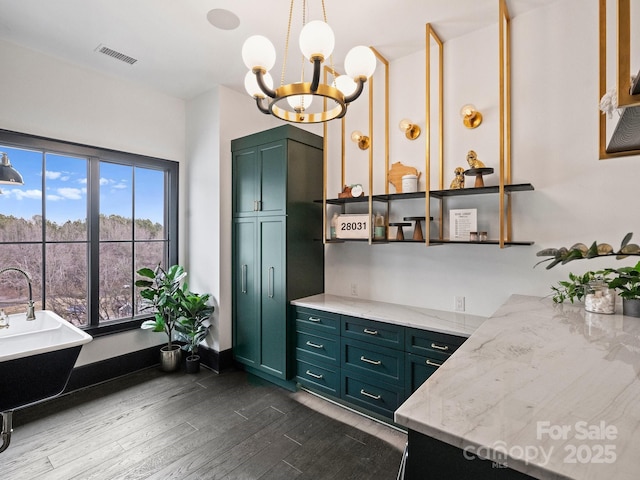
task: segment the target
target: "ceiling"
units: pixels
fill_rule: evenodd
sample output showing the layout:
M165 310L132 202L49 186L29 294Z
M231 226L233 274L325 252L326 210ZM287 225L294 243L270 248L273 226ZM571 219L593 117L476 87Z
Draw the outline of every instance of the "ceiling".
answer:
M244 93L243 80L247 70L241 59L241 49L245 38L255 34L265 35L274 43L278 57L272 74L276 83L280 77L290 0L0 0L0 39L100 72L138 83L178 98L190 99L220 84ZM326 0L327 20L335 32L336 42L333 59L336 69L341 70L345 55L350 48L360 44L373 46L390 61L423 49L426 23L431 23L440 37L445 40L498 23L498 0ZM299 51L297 39L302 20L302 0L295 2L289 61L288 76L299 70ZM227 9L239 18L239 26L232 30L217 29L206 18L211 9ZM512 17L559 0L506 0ZM97 52L98 46L104 46L138 60L131 65ZM321 1L308 0L307 21L321 19Z

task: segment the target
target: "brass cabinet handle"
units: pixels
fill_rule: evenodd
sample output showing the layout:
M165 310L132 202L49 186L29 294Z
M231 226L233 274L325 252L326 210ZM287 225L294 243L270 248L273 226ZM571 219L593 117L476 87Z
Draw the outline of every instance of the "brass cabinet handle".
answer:
M431 343L431 347L438 350L446 351L450 348L448 346L444 346L438 345L434 343Z
M309 316L308 319L309 321L314 322L321 322L321 319L319 318L317 318Z
M363 389L361 389L360 392L361 395L371 398L375 400L380 400L381 398L381 396L380 395L376 395L369 393Z
M322 349L323 347L323 345L321 344L316 344L310 341L308 341L307 340L306 345L317 349Z
M370 330L366 328L363 329L364 333L372 335L378 335L378 331L376 330Z
M321 374L316 374L312 372L309 370L306 371L306 375L307 375L317 379L323 379L323 375Z
M440 367L442 364L434 362L428 359L427 358L426 363L427 365L431 366Z
M382 361L376 360L371 360L365 357L366 356L361 356L360 359L363 362L375 365L381 365L382 363Z

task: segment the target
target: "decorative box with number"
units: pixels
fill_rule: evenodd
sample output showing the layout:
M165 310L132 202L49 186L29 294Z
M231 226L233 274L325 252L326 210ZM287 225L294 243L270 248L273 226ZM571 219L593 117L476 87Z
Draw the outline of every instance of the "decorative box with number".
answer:
M369 214L344 214L339 216L338 217L336 223L336 236L340 239L368 239L370 236L370 218Z

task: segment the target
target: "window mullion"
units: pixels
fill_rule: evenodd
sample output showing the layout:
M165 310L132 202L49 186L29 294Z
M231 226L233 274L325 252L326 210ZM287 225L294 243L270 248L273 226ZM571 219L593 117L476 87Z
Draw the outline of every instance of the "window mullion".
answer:
M100 224L99 220L100 204L100 166L99 159L94 157L90 157L87 187L87 199L88 238L89 246L88 252L89 310L89 326L98 327L100 319L99 310L100 278L99 259L100 245Z

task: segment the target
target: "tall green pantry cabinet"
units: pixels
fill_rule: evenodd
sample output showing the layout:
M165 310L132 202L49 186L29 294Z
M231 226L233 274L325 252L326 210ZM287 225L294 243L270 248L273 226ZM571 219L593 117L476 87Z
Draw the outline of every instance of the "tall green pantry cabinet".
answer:
M238 139L232 140L232 198L233 220L232 246L233 310L233 357L249 372L280 384L292 377L292 329L289 324L289 300L324 292L324 256L322 224L322 206L313 200L322 198L322 138L292 125L285 125Z

